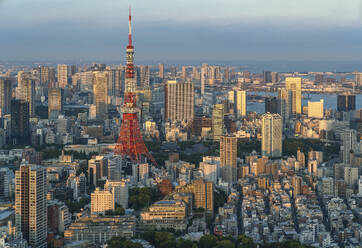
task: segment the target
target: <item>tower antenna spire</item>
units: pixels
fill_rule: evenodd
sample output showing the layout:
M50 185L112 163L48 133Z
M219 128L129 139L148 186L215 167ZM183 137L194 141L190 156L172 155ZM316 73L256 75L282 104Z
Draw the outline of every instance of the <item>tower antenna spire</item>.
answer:
M129 39L128 44L129 42L128 46L132 46L132 33L131 18L131 6L129 6L129 37L128 37Z

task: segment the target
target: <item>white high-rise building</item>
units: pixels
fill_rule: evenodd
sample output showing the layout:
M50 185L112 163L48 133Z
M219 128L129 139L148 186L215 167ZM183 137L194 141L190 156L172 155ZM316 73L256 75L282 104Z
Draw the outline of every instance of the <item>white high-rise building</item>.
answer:
M46 171L43 167L35 165L21 165L20 169L16 173L15 200L15 217L16 227L22 232L24 237L32 247L47 248L47 204L46 200L47 190L47 179Z
M144 185L149 177L149 172L150 174L149 168L150 168L149 164L145 163L143 163L139 165L139 181L141 181Z
M91 193L91 214L94 215L105 214L105 212L110 210L113 211L115 206L114 201L114 197L112 193L110 191L106 190L101 190L101 189L97 187L95 191Z
M124 180L117 181L111 180L107 180L103 188L111 192L112 192L114 198L114 202L119 205L123 207L124 209L128 208L128 197L129 199L128 187L127 182Z
M280 115L278 114L273 114L267 113L262 116L262 156L275 157L281 157L282 155L282 119Z
M236 117L239 118L246 116L247 107L246 109L247 104L247 100L246 91L240 90L236 90L234 94L235 94L235 101L234 105L235 107Z
M352 163L351 162L351 158L350 154L352 150L353 151L356 152L357 146L357 131L352 129L348 129L344 131L342 136L343 146L341 149L342 151L342 155L343 163L348 164Z

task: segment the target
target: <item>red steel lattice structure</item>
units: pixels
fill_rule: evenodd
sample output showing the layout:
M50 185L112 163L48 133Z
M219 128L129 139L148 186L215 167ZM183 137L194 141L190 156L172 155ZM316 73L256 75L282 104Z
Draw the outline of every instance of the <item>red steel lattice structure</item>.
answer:
M139 125L138 114L138 110L136 106L136 89L134 67L134 48L132 44L131 21L131 10L129 13L129 30L128 43L126 53L127 54L126 59L127 63L126 67L125 88L124 100L124 104L122 108L123 116L119 137L115 149L115 153L120 155L129 157L132 161L138 163L142 162L142 156L147 157L154 165L158 165L157 164L144 143L143 138L140 131Z

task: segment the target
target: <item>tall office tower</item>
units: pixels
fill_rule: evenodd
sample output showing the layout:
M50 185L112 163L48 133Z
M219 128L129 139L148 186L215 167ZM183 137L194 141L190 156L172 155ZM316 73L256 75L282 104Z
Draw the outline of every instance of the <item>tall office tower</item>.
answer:
M57 72L58 84L60 88L65 88L67 86L68 82L68 66L65 64L58 64L57 67Z
M362 72L355 72L355 82L357 87L362 86Z
M237 180L237 138L234 136L221 136L220 139L220 161L221 177L224 182L227 182L231 184L236 182Z
M276 72L272 72L271 75L273 85L274 84L279 82L279 74Z
M284 124L287 120L291 119L290 118L292 113L292 92L284 88L280 89L278 89L278 113L282 116Z
M47 190L47 181L46 171L43 167L35 165L21 165L19 170L16 171L15 178L15 220L16 226L22 233L24 237L32 247L43 248L47 248L47 204L46 200Z
M359 168L357 167L345 167L344 170L344 180L347 185L353 187L357 184L358 180L358 176L359 172L358 173Z
M58 119L58 117L63 111L63 89L59 88L50 88L48 92L48 119Z
M187 77L187 67L186 66L182 66L182 70L181 77L183 81L186 81Z
M220 140L220 138L223 134L224 124L224 104L215 104L213 105L212 120L212 129L213 139L216 140Z
M265 113L276 113L280 112L278 110L278 98L276 97L270 96L272 97L266 97L265 100Z
M56 72L55 68L49 68L49 78L48 87L51 88L57 87L56 78Z
M10 112L11 104L10 106L12 95L12 86L11 79L7 78L4 78L0 77L0 108L1 114L0 112L0 117L4 115L9 114Z
M319 100L321 101L316 102L308 101L308 118L317 118L322 119L324 116L324 99Z
M192 79L196 80L200 80L200 76L198 70L199 69L195 66L193 66L192 77Z
M172 66L170 69L170 75L172 79L176 79L177 75L177 67L176 66Z
M115 149L115 153L122 156L128 157L132 162L139 163L143 160L143 156L147 157L154 165L158 165L155 161L145 145L140 131L138 115L139 111L137 107L136 96L136 87L134 67L134 48L132 44L131 21L131 13L129 13L129 26L128 45L126 51L126 59L127 63L126 68L125 82L124 103L122 109L123 114L122 123L120 130L120 132Z
M280 115L278 114L273 114L267 113L262 116L262 156L277 157L281 157L282 155L282 119Z
M187 82L178 82L174 80L169 80L165 85L165 121L192 121L194 117L194 87L193 83Z
M34 116L35 114L35 82L32 78L31 74L29 73L21 73L21 75L19 71L18 78L18 88L19 96L17 96L17 98L28 102L29 104L29 112L30 116Z
M46 86L48 86L49 82L49 75L50 77L49 67L45 66L41 66L40 69L40 81L41 85Z
M353 129L348 129L344 131L342 137L343 147L341 147L342 155L342 160L344 164L351 164L351 152L356 152L358 146L357 139L357 131Z
M270 71L264 71L263 74L263 82L266 83L272 83L272 72Z
M30 127L29 118L30 120L29 111L29 103L22 100L18 100L14 99L11 102L11 143L14 144L23 144L27 145L30 144Z
M108 103L108 73L106 72L94 72L93 88L94 102L95 106L96 104L96 117L99 119L104 119L102 120L108 119L108 108L107 110Z
M229 67L225 67L227 68L224 68L223 79L225 83L226 81L226 83L230 81L230 71Z
M139 67L140 69L140 85L141 89L149 89L150 87L150 73L149 66L147 65L143 65Z
M159 77L162 79L164 79L164 64L159 64Z
M205 90L205 86L207 78L207 73L208 69L207 66L208 68L207 64L203 64L201 70L201 96L204 96Z
M76 72L77 74L77 66L75 65L71 65L70 68L70 76L73 76Z
M106 190L101 190L101 189L97 187L95 191L91 193L91 215L100 215L100 214L104 215L106 211L114 211L115 207L114 198L113 194L110 191Z
M97 186L97 182L100 178L109 176L108 175L108 160L103 156L96 156L94 157L88 161L88 184L93 186Z
M294 197L298 195L302 194L302 181L303 183L302 177L296 176L295 175L292 179L292 184L294 192Z
M361 198L362 194L362 174L359 178L358 183L358 194Z
M104 189L109 191L113 193L114 199L115 204L117 204L121 206L125 209L128 208L128 200L129 196L128 189L127 181L123 180L119 181L109 180L107 180L104 186Z
M235 110L235 111L237 118L240 118L246 116L246 114L247 108L246 110L247 104L247 100L246 91L240 90L236 90L234 95L235 99L235 104L234 102Z
M292 105L292 113L293 115L297 115L302 113L302 100L301 87L302 79L299 77L287 77L285 80L285 86L288 91L291 91L292 99L291 103Z
M356 110L356 95L348 93L344 93L346 94L342 94L338 95L337 102L337 110L340 111L352 111Z
M108 95L114 97L120 97L121 95L121 86L122 70L120 69L110 69L112 70L107 70L109 79L108 88Z
M9 200L10 193L11 189L11 183L12 185L11 178L11 173L8 167L2 167L4 168L0 168L0 199L2 199L2 201L6 201Z

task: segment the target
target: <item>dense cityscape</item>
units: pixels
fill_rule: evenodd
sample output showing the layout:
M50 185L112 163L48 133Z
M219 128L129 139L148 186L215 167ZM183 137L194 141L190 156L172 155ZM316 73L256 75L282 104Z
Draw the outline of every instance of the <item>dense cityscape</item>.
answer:
M244 67L213 64L187 65L160 64L135 65L131 17L130 11L128 45L124 44L125 64L108 64L96 63L88 64L26 63L4 62L0 64L0 196L0 248L55 247L204 248L271 247L362 247L362 72L281 72L269 71L251 72Z

